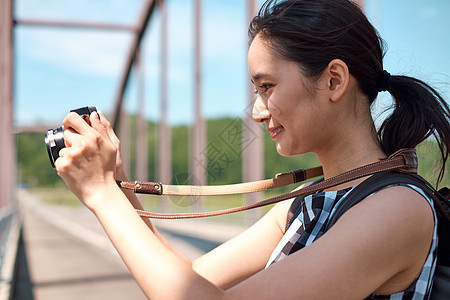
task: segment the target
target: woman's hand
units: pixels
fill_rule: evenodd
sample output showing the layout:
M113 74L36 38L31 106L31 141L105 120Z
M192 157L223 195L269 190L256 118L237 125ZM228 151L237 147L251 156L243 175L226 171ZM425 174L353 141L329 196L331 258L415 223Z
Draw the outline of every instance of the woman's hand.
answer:
M106 131L115 148L116 148L116 179L119 180L128 181L128 178L125 173L123 167L123 161L121 155L120 145L120 141L118 137L116 135L113 129L111 124L104 115L102 111L98 111L99 114L101 122L106 129Z
M63 122L65 128L64 137L66 147L59 152L60 157L56 160L55 165L58 174L66 183L69 188L88 208L92 209L99 202L94 199L104 199L105 197L100 195L105 192L105 188L117 187L115 180L116 160L117 152L116 148L111 140L106 128L102 123L98 117L97 112L93 112L90 117L92 127L87 124L77 113L71 113L67 115Z

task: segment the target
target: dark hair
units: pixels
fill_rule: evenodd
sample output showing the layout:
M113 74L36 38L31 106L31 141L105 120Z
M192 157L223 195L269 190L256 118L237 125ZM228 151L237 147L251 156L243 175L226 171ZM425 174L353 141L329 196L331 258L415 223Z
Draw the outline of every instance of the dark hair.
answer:
M450 147L450 110L444 99L432 87L420 80L406 76L391 76L383 70L384 42L358 6L349 0L287 0L283 1L269 0L264 3L257 16L252 21L249 28L250 43L258 34L270 43L276 54L283 58L300 63L304 76L311 77L320 75L333 59L340 59L348 65L349 71L355 78L361 91L366 95L371 106L380 90L388 90L395 100L395 107L391 115L382 124L378 131L379 140L386 154L389 155L402 148L412 148L432 135L436 138L441 153L443 165L438 177L438 183L443 177Z

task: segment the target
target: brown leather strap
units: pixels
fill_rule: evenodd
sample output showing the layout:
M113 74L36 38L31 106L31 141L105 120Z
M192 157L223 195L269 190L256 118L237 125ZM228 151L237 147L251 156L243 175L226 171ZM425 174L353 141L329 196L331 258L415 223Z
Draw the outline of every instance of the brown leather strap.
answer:
M132 182L126 182L118 181L118 185L122 188L132 190L136 193L163 195L186 195L195 196L218 195L222 195L241 194L268 190L278 188L295 183L301 182L308 179L323 175L323 171L321 166L309 169L300 169L292 171L288 173L277 174L275 178L252 182L226 185L197 186L189 185L168 185L157 182L142 182L138 181Z
M335 186L360 178L382 172L392 170L397 170L406 173L417 173L417 155L414 149L401 149L387 158L379 161L344 173L298 190L252 204L217 211L207 212L185 213L157 213L140 210L136 210L141 217L164 219L171 219L194 218L214 216L237 212L272 204L285 200L314 193Z

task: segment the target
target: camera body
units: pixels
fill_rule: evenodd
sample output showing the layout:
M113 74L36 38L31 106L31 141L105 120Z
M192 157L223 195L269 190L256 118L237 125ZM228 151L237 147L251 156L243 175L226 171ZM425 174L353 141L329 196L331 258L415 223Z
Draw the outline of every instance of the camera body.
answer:
M65 147L64 137L63 132L64 134L64 126L61 126L55 129L50 129L45 133L45 137L44 139L51 164L54 169L55 167L55 162L59 155L59 151ZM69 111L74 112L78 114L91 126L90 119L90 115L92 112L97 111L96 107L89 107L88 106Z

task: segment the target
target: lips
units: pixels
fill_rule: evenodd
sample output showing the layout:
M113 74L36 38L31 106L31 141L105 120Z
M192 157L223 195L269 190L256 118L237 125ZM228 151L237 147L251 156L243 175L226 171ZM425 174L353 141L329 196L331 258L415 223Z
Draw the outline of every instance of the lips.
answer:
M276 128L270 129L268 130L270 134L270 136L272 139L276 139L274 138L283 130L285 129L281 126Z

